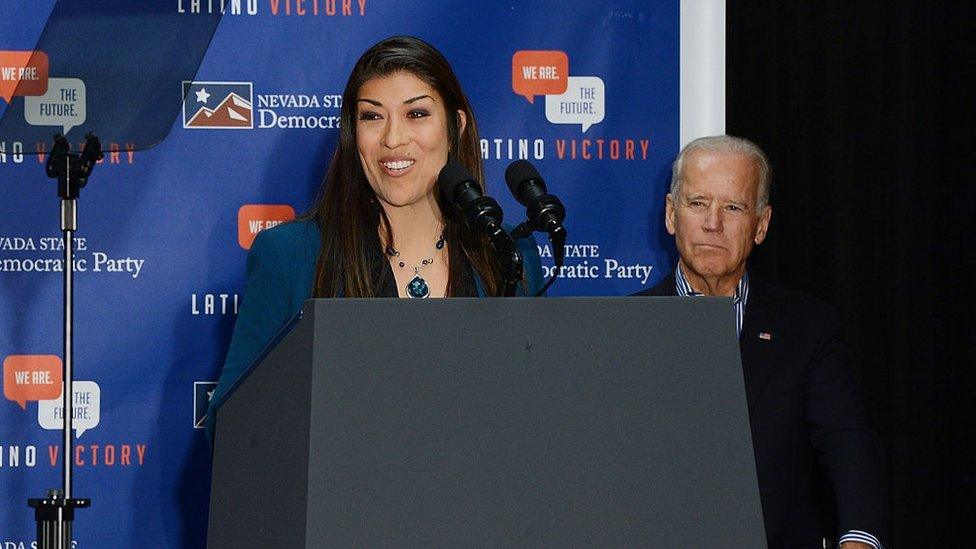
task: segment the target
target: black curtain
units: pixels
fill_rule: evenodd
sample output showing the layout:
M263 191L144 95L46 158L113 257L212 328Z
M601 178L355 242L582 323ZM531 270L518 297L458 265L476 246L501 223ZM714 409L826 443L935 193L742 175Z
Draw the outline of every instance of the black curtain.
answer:
M745 2L727 1L727 133L751 138L769 153L774 168L773 219L769 240L753 255L751 268L781 284L816 295L839 307L846 314L848 339L889 456L893 547L973 546L976 541L976 428L976 376L973 285L976 276L972 218L976 215L972 114L976 100L965 78L973 74L971 2Z

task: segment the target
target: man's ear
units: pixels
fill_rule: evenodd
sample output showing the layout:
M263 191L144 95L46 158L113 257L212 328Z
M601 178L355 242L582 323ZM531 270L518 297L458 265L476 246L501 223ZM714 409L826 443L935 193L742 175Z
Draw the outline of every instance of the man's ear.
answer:
M674 218L675 212L675 205L671 193L666 194L665 224L667 230L670 235L675 235L675 222Z
M756 245L762 244L767 234L771 217L772 209L771 205L766 205L763 211L760 215L759 223L757 225L754 241Z

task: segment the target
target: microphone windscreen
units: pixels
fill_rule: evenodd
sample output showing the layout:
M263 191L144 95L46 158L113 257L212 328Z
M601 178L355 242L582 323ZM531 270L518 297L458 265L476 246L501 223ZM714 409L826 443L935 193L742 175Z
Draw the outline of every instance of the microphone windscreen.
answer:
M545 184L541 176L533 165L529 162L525 160L516 160L507 167L505 174L505 180L511 192L520 203L526 204L529 197L524 196L525 190L521 185L527 181L534 180L539 187L534 194L537 194L540 190L543 195L547 192Z
M543 179L534 166L529 162L525 160L516 160L507 167L505 174L505 180L513 195L519 198L519 187L523 182L533 179L542 184L544 191L545 187Z
M451 200L455 200L455 189L464 182L473 182L477 185L477 181L463 164L456 160L450 159L440 172L438 178L438 185L442 193Z

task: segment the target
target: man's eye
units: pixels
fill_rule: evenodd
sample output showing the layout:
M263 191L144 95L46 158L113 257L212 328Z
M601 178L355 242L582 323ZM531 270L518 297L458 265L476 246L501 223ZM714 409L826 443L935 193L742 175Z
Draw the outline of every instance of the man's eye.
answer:
M370 111L364 111L359 114L358 119L363 121L378 120L382 117L378 113Z
M738 206L734 205L728 205L727 208L729 211L738 212L738 211L742 211L742 208Z
M689 205L695 208L700 208L705 206L704 201L694 200L689 202Z

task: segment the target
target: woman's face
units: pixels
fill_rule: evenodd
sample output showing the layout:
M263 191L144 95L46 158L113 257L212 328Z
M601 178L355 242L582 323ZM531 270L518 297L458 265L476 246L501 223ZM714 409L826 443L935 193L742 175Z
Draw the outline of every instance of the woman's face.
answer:
M402 71L369 80L360 87L356 108L356 144L362 166L371 187L385 208L408 207L427 204L436 210L435 192L438 174L447 162L450 143L447 127L447 114L442 97L432 87L409 72ZM458 110L459 126L463 132L465 121L463 112Z

